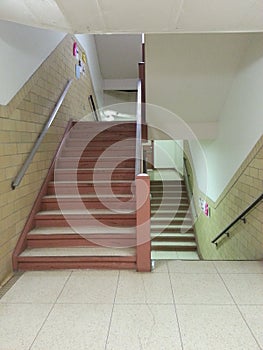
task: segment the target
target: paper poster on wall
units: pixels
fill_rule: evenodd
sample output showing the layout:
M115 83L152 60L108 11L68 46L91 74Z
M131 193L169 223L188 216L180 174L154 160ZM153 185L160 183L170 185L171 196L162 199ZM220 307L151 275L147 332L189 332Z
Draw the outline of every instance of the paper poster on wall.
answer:
M208 204L204 199L200 198L199 199L199 205L202 211L205 216L210 217L210 209Z
M81 68L78 63L77 65L76 63L75 68L75 75L77 79L80 79L81 72Z
M73 55L78 61L79 59L79 52L77 42L74 42L73 45Z

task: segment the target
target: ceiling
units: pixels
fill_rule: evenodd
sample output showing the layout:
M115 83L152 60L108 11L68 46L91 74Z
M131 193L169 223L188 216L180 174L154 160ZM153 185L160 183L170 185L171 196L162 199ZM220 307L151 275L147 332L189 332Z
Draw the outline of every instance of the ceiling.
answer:
M75 0L1 0L0 5L0 19L38 27L48 28L71 33L136 33L199 32L226 32L263 31L263 0L164 0L160 1L146 0Z

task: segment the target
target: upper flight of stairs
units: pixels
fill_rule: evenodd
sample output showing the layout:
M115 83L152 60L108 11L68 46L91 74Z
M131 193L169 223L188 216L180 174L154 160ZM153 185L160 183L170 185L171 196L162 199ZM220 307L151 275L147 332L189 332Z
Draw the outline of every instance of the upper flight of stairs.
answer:
M34 216L32 227L26 235L25 248L15 260L15 268L23 270L69 268L136 268L136 219L134 189L135 159L135 143L136 125L132 123L90 122L78 122L70 131L56 164L52 177L47 186L46 193L42 196L40 209Z
M192 251L197 252L197 247L195 237L192 217L189 208L189 202L185 184L183 180L157 181L151 181L151 239L152 237L151 248L152 252L187 252Z

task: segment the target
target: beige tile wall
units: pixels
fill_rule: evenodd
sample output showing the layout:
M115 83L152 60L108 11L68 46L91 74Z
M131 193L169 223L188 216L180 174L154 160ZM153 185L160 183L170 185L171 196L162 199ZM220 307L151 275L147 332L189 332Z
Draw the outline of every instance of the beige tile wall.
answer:
M75 65L76 61L72 54L72 46L75 38L68 34L11 101L7 106L0 106L0 230L0 285L12 274L12 264L11 257L18 238L25 223L44 178L50 165L53 156L69 119L79 119L90 112L88 97L91 93L95 98L88 68L79 81L75 79ZM11 184L38 136L45 122L50 115L65 85L70 78L74 78L73 83L61 107L53 124L50 128L19 187L15 190L11 190Z
M198 209L198 218L195 223L196 232L200 251L204 259L235 260L248 260L263 259L263 202L259 203L246 217L247 223L240 221L230 230L230 238L224 238L219 241L218 248L210 241L226 227L263 192L263 137L261 137L240 167L216 202L211 201L206 195L199 190L196 184L196 178L190 166L192 163L189 147L187 141L185 144L185 153L187 157L187 167L190 171L190 178L194 192L194 196L196 208L198 207L198 201L200 197L207 200L209 204L211 216L208 218Z

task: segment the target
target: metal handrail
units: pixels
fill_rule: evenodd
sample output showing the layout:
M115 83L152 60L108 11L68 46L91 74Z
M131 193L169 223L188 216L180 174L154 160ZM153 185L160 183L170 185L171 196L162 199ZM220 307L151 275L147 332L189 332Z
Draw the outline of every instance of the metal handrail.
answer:
M90 105L94 118L95 121L99 121L99 119L96 108L92 94L91 96L90 94L88 99L90 104Z
M136 122L136 149L135 170L135 177L142 172L142 116L141 109L142 105L141 101L142 93L142 85L141 80L139 80L137 86L137 101Z
M183 157L183 165L184 177L189 200L190 202L190 206L193 217L197 218L197 213L194 200L193 191L191 186L190 183L189 179L190 175L187 168L186 163L186 159L187 158Z
M44 126L33 147L25 162L24 163L16 177L13 181L11 185L11 186L13 190L19 185L29 166L39 147L42 141L48 130L55 118L60 107L63 102L68 91L74 79L70 79L67 83L62 93L57 102L53 111L48 120Z
M240 220L242 220L245 224L246 222L246 217L245 219L246 214L252 210L262 199L263 201L263 192L259 197L242 212L235 220L233 220L231 224L226 227L223 231L214 238L211 242L212 243L216 244L217 247L218 242L217 244L218 239L222 237L223 235L227 235L228 238L229 236L229 229L233 226Z

